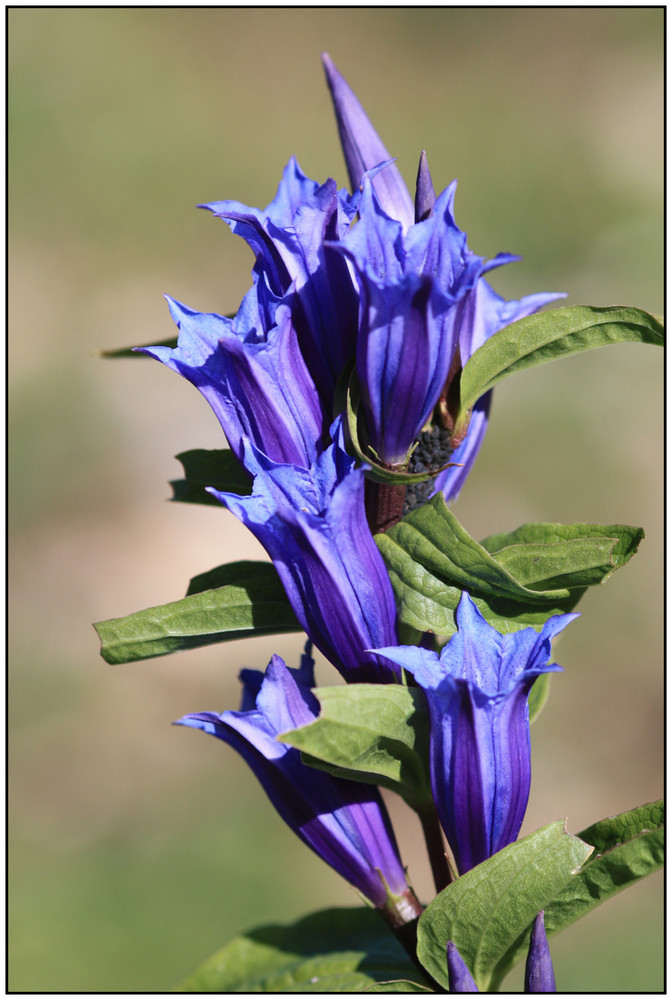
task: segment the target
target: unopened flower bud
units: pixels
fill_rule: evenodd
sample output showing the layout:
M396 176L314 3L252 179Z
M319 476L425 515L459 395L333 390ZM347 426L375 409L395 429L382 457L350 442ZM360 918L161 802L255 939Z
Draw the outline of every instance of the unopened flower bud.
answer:
M531 934L530 943L525 972L525 993L556 992L556 986L554 972L544 924L544 914L542 910L536 917Z
M454 993L480 992L467 966L454 943L450 940L447 945L447 956L449 980L449 992Z

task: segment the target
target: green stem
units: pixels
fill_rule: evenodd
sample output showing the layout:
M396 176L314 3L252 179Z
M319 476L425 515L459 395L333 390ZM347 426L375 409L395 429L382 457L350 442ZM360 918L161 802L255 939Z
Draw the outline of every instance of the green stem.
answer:
M433 807L423 811L420 815L421 822L437 894L445 888L452 882L453 878L450 866L447 858L441 828L436 811Z
M390 895L387 905L378 909L391 928L397 939L422 975L422 981L427 983L437 992L444 992L443 988L436 982L418 960L417 953L417 929L419 918L424 908L415 895L409 886L402 896L394 897Z

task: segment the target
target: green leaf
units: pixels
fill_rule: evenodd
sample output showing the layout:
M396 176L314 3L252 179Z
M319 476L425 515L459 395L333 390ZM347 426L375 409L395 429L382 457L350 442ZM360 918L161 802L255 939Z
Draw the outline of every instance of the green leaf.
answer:
M662 832L664 825L664 803L662 799L635 808L629 811L601 820L582 831L579 836L594 847L598 854L591 858L591 863L598 859L599 855L625 844L648 832Z
M337 992L360 992L379 983L412 979L413 992L420 992L421 975L376 910L364 907L320 911L288 926L270 925L238 936L205 963L178 988L182 992L248 993L253 992L285 993L304 992L324 993Z
M452 939L469 968L481 993L491 988L495 969L512 944L571 878L573 873L585 860L593 849L581 840L566 833L564 821L559 820L512 844L459 878L439 894L421 915L418 926L418 958L436 981L448 988L446 945Z
M552 673L545 673L538 676L533 684L528 697L529 723L532 724L540 714L548 698L550 691Z
M458 428L467 422L470 410L478 399L503 379L516 372L560 358L613 343L637 342L662 346L664 340L662 320L634 307L596 307L576 305L546 311L521 319L490 337L465 364L460 377L460 410L457 422Z
M214 643L258 635L301 631L274 567L270 563L242 561L223 566L191 580L189 596L171 603L143 610L125 617L100 622L94 625L101 641L101 654L108 663L115 664L135 661ZM200 589L208 579L218 581L216 589Z
M546 933L550 936L557 933L614 895L660 868L664 860L664 808L661 800L600 821L578 834L581 839L595 848L595 852L544 908ZM509 970L527 954L530 927L527 927L499 960L492 982L500 983Z
M116 349L103 349L98 352L99 356L107 359L128 358L147 358L151 356L141 353L136 346ZM155 342L150 344L138 345L138 347L147 347L164 346L173 349L177 347L178 337L173 337L162 341L160 345Z
M513 532L491 535L480 544L521 583L533 589L566 588L584 587L604 582L614 571L624 565L634 554L644 536L643 529L631 526L577 523L566 525L554 523L527 523Z
M632 557L643 535L642 529L626 526L535 524L525 525L513 532L490 536L482 545L475 541L458 522L439 493L422 507L410 513L384 534L375 537L389 571L402 625L450 637L455 632L454 613L465 588L488 622L503 633L527 626L541 627L551 615L572 611L588 585L602 582Z
M393 981L376 983L361 990L362 993L431 993L435 992L431 988L423 986L418 983L407 980L397 980Z
M151 343L130 347L114 349L105 349L98 352L99 356L105 358L145 358L151 357L139 351L139 348L149 348L159 346L168 347L172 349L176 349L178 342L178 337L163 339L159 344L155 341ZM225 318L232 319L235 317L236 313L227 314Z
M319 688L314 691L320 703L320 715L314 722L283 734L278 738L301 751L306 763L338 776L383 786L401 794L412 808L421 812L433 804L427 771L428 751L428 719L424 697L420 689L410 689L401 685L357 684L353 685Z
M250 495L252 491L252 478L242 467L230 449L211 450L196 449L178 454L176 458L181 462L185 475L184 479L171 481L173 492L172 501L213 505L223 509L222 504L204 489L212 486L217 490L235 493L239 495Z

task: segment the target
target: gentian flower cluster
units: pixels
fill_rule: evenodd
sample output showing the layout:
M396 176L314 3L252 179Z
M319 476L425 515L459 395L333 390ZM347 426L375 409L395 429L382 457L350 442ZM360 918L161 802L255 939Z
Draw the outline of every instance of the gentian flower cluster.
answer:
M274 199L263 211L229 200L204 205L250 245L255 257L251 286L234 318L197 312L169 298L170 312L179 330L178 346L141 349L192 382L210 404L238 461L254 479L250 497L211 489L215 497L253 532L273 561L298 620L314 644L349 683L401 683L408 674L426 694L430 715L431 786L439 817L460 875L517 839L531 786L527 697L534 680L549 667L550 641L573 616L552 617L539 634L530 628L502 636L486 623L465 592L457 614L457 632L441 653L400 644L394 593L373 533L398 519L404 509L438 491L450 502L460 490L480 448L487 425L491 393L478 400L465 433L455 436L454 390L465 362L492 334L559 297L548 292L506 302L485 281L490 271L517 258L505 253L488 260L472 252L454 217L455 182L436 197L425 154L421 156L414 199L350 87L325 55L324 60L352 190L339 190L333 178L321 184L308 178L293 159L288 163ZM297 672L274 655L265 673L244 670L241 711L190 713L179 724L204 730L229 744L247 761L282 818L300 838L397 925L416 918L421 909L407 882L384 803L372 786L333 777L303 764L299 753L276 738L315 719L320 707L312 693L312 661L307 651ZM447 954L457 993L471 991L453 944ZM426 483L412 495L393 478L408 471L426 473ZM358 401L356 441L346 415L347 391ZM383 485L366 478L371 465L390 474Z

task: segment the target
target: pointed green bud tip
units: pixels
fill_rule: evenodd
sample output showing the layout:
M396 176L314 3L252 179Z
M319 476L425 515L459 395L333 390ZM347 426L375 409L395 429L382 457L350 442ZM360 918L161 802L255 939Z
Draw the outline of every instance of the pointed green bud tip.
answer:
M416 182L415 205L415 219L416 223L424 220L432 214L436 196L427 160L426 152L423 149L420 159Z
M454 993L480 992L467 966L454 943L450 940L447 945L447 954L449 985L449 992Z
M537 916L534 922L530 938L530 946L526 963L525 976L525 992L531 993L550 992L556 992L556 984L550 952L545 930L543 910Z

